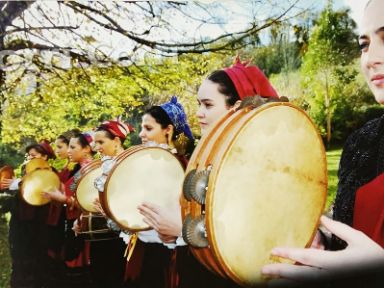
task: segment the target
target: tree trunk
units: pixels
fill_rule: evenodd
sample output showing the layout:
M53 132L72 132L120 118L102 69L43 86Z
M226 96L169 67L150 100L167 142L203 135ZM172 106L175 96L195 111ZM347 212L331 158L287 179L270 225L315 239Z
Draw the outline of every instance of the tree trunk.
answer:
M326 73L325 76L325 103L326 121L326 132L327 144L327 148L329 148L331 140L331 116L330 97L329 88L328 77L328 73Z

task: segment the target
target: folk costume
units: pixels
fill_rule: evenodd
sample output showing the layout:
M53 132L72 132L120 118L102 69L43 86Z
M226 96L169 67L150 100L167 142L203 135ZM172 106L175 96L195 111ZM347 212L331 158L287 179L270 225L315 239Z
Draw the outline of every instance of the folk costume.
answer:
M43 270L44 266L40 263L45 262L47 251L46 235L47 237L46 222L48 217L49 205L37 206L33 206L25 202L20 196L19 189L20 179L16 179L11 185L9 189L10 194L14 194L13 204L11 210L11 217L9 227L9 243L12 261L11 287L41 287L46 281ZM55 158L53 150L47 141L40 142L42 143L29 145L26 149L27 153L32 149L39 151L42 155L46 155L49 160ZM25 163L22 167L22 176L25 176Z
M124 276L126 261L124 257L124 253L126 246L122 238L117 238L108 240L90 242L90 248L91 274L95 287L115 287L117 288L122 287L124 280ZM111 133L112 135L121 139L125 139L129 133L133 131L133 128L118 120L111 120L103 123L98 127ZM102 169L103 173L95 179L94 185L99 192L103 192L105 183L110 172L115 163L115 157L109 156L102 156Z
M364 233L384 248L384 141L384 116L370 121L350 136L345 144L340 162L340 166L338 174L339 178L339 184L333 212L334 219L343 222ZM345 247L345 244L334 236L331 249L339 249Z

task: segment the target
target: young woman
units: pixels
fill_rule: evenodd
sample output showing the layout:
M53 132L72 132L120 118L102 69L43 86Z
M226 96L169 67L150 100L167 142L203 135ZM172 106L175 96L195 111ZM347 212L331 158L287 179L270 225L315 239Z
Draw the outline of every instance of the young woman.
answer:
M245 98L257 95L264 97L278 97L276 92L260 69L247 63L241 63L239 59L236 59L236 63L231 67L213 72L203 82L198 91L198 98L199 107L197 114L202 134L204 134L214 125L216 121L231 109L238 107ZM179 277L178 287L188 288L199 287L239 287L231 281L221 278L210 272L194 258L187 246L177 248L177 266ZM153 228L157 231L164 241L179 244L183 243L181 236L181 221L175 221L176 218L170 216L170 212L146 203L138 208Z
M124 257L124 253L126 246L122 238L91 242L90 259L91 277L96 287L122 287L124 278L124 274L126 261ZM95 129L95 150L99 152L102 156L102 166L103 174L97 177L94 184L98 191L103 192L106 179L111 169L115 163L114 159L124 151L123 144L128 134L133 131L129 126L122 122L117 120L113 120L105 122ZM95 205L101 205L97 200Z
M75 197L75 190L78 182L81 176L80 169L90 163L93 159L93 145L94 147L93 137L87 133L76 133L70 140L68 150L68 155L70 162L76 163L74 169L70 171L68 180L62 185L61 189L48 193L42 193L47 197L54 201L65 205L65 224L64 231L65 235L63 251L63 255L65 262L66 270L64 278L60 287L89 287L91 283L88 270L89 254L89 245L80 238L76 238L72 229L74 221L80 216L81 212L80 208L76 204Z
M172 100L159 106L153 106L144 113L142 120L140 136L142 143L150 146L154 144L169 150L176 154L180 161L186 166L186 154L191 152L191 148L193 148L193 136L186 119L186 115L181 104L177 102L177 98L172 96ZM175 255L174 244L167 247L162 243L169 241L168 236L160 234L153 230L138 232L138 242L132 256L138 264L141 262L141 267L136 280L126 282L128 287L176 287L177 281L175 262ZM145 215L145 210L152 209L165 215L167 219L171 219L171 227L175 226L181 230L181 220L180 209L170 210L164 207L159 207L151 203L144 203L139 206L139 210ZM145 222L156 229L156 223L152 222L151 216L143 218ZM141 257L136 256L141 253ZM134 269L132 264L130 269Z
M40 206L33 206L28 204L20 198L18 191L21 179L3 180L2 186L8 189L10 193L14 195L14 199L11 213L11 217L9 227L9 241L12 263L11 287L39 287L44 285L45 279L42 262L44 261L46 254L46 244L44 238L46 234L45 225L48 213L48 205ZM42 159L46 160L55 158L53 150L47 141L40 142L42 143L29 145L26 149L27 157L27 161L34 159ZM23 177L25 173L25 162L21 169Z
M345 144L340 163L338 192L336 197L333 217L336 221L323 217L322 224L337 237L332 238L331 249L338 249L338 251L328 251L312 249L276 248L271 251L273 255L290 259L303 265L273 264L263 267L263 274L293 279L297 281L305 281L309 278L333 276L332 281L339 277L346 278L345 273L350 274L346 277L358 276L359 272L370 276L359 279L351 279L348 283L344 280L340 280L345 287L382 287L384 279L377 279L378 274L383 272L382 268L377 274L374 267L384 267L384 227L384 195L383 191L384 179L384 117L369 122L350 136ZM383 38L384 17L382 13L384 6L384 2L380 0L370 0L366 6L359 41L361 49L361 68L369 87L378 103L384 104L384 43ZM369 286L369 281L377 281ZM374 268L370 272L369 268Z
M65 209L64 204L56 201L51 201L47 221L47 244L48 254L46 266L47 284L48 287L57 287L65 283L65 265L63 255L63 249L65 241L66 210ZM54 144L56 157L61 161L65 160L66 162L63 168L57 171L59 177L62 184L66 183L70 179L72 171L74 170L76 163L70 161L68 153L70 139L80 131L73 129L65 132L57 137Z

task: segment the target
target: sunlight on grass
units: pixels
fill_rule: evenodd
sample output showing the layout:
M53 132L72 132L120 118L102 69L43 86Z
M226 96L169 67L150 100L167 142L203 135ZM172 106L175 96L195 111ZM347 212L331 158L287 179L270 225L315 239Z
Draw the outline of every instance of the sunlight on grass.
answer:
M339 162L341 154L342 149L337 149L335 150L331 150L326 152L327 156L328 172L328 193L326 205L326 211L328 211L334 200L336 195L338 181L337 174L339 166Z

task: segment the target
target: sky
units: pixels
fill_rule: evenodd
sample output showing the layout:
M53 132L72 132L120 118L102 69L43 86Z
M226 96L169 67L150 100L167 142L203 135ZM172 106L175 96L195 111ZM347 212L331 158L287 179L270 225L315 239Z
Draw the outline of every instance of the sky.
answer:
M344 6L352 8L351 9L351 16L355 21L358 25L360 24L365 6L368 1L369 0L335 0L335 5L337 1L338 2L343 2Z
M198 39L207 37L212 38L216 37L224 33L241 31L248 27L250 19L265 19L267 15L277 14L285 8L289 7L291 3L296 3L297 0L270 0L266 1L266 5L255 5L259 1L251 0L198 0L201 2L207 2L213 5L217 2L217 6L211 6L211 11L213 16L218 19L224 19L223 24L207 24L201 25L185 18L184 14L172 14L164 18L168 19L183 33L174 33L177 31L164 29L152 34L156 40L160 39L169 42L184 36L191 38ZM85 35L92 35L96 40L92 47L85 49L92 52L99 49L109 55L116 59L132 49L132 43L127 38L112 32L104 31L100 33L93 31L94 25L76 21L77 17L73 13L69 13L66 17L59 17L58 25L65 25L71 22L73 27L77 24L82 23L78 33ZM368 0L333 0L335 10L346 6L351 9L351 16L358 25L361 21L363 10ZM300 0L296 8L321 10L326 4L328 0ZM55 31L54 42L59 43L63 46L70 47L77 47L73 34L68 38L66 34L61 35ZM53 1L44 1L44 7L48 14L54 15L55 11L58 11L57 4ZM28 22L35 26L40 26L44 25L46 21L40 17L34 17L30 16ZM121 23L128 30L133 29L124 19ZM196 12L198 18L203 17L202 10L192 10L191 12ZM293 9L288 16L294 15L296 11ZM134 23L139 25L140 19L139 18ZM141 57L139 52L135 52L134 54ZM34 10L32 8L30 12L32 16ZM263 36L261 35L262 42L264 43ZM41 41L38 39L33 39L37 42ZM273 10L270 6L274 3ZM28 18L28 12L25 17ZM22 26L23 22L18 24Z

